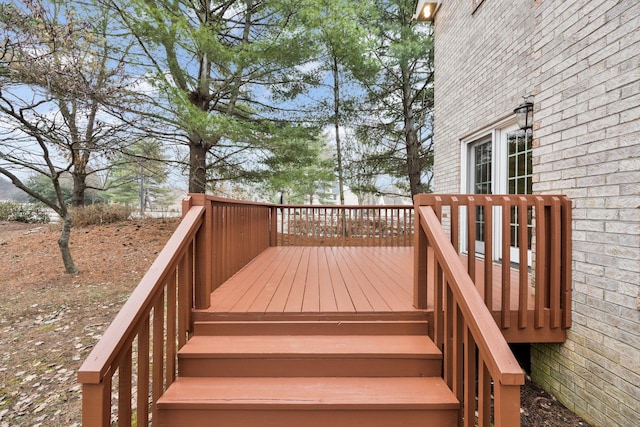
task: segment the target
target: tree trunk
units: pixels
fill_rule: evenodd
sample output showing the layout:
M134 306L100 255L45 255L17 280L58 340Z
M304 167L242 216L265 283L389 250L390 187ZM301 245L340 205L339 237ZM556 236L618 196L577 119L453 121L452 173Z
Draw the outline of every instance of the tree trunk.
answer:
M334 123L336 143L337 161L339 192L340 204L345 205L344 190L344 183L342 159L342 154L341 141L339 132L340 120L340 94L339 69L337 57L335 54L332 60L334 60L333 64L334 94Z
M207 147L203 146L199 140L190 140L190 157L189 180L189 193L206 193L206 155L208 151Z
M72 204L73 207L80 207L84 206L85 193L86 189L86 174L82 174L72 173L73 179Z
M72 258L69 246L69 240L72 224L72 219L70 214L66 213L62 219L63 223L62 232L60 237L58 240L58 244L61 252L62 258L65 268L65 272L68 274L78 274L79 272L75 266Z
M421 180L422 166L422 162L420 156L420 142L418 138L415 121L414 113L412 107L412 92L409 74L406 64L401 65L403 84L403 104L404 126L403 134L405 139L407 159L407 174L410 186L411 197L424 192Z
M407 171L410 187L411 195L412 197L416 195L424 192L421 180L422 164L420 157L420 149L419 142L416 131L415 129L410 129L406 134L405 132L407 159Z

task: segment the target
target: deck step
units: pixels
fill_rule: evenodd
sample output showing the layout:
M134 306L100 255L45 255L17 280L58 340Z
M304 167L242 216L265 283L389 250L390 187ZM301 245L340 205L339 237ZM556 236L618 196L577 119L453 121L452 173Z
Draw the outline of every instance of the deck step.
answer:
M298 320L231 321L200 321L194 323L194 335L201 335L392 335L396 334L405 335L428 335L428 320L355 320L339 319L337 320Z
M195 336L179 351L179 375L185 377L210 376L263 377L311 377L321 377L360 376L373 377L440 376L442 354L428 337L415 335L378 335L370 336L366 335L262 336Z
M366 312L325 312L319 313L307 312L297 312L293 313L289 312L226 312L222 313L208 310L196 310L192 310L192 321L197 322L240 321L260 322L269 321L345 321L353 320L362 321L424 321L432 315L426 310L396 311L380 312L376 311Z
M157 403L160 426L211 425L212 420L216 420L216 425L231 427L249 426L256 427L358 427L379 427L400 426L407 427L431 425L444 427L457 425L459 403L441 378L319 378L315 377L277 378L189 378L181 377L166 391Z

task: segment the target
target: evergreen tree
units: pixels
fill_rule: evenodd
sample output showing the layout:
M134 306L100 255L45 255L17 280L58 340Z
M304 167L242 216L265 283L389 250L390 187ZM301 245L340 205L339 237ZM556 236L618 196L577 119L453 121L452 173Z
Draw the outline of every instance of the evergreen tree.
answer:
M272 150L262 162L265 168L261 178L265 182L268 189L272 192L287 196L287 201L300 203L306 200L312 203L315 195L322 201L326 187L331 186L335 180L334 165L325 142L326 138L317 132L309 136L305 132L297 137L280 140L272 146Z
M159 116L177 129L181 140L188 148L189 192L205 193L209 181L217 179L242 179L251 173L244 167L251 163L246 155L256 149L264 149L270 140L269 135L288 128L273 125L284 118L278 117L270 102L269 88L278 84L284 86L298 78L295 66L303 62L310 48L304 34L287 25L291 16L299 8L294 0L247 0L241 1L139 0L121 1L113 0L112 5L133 33L145 55L145 61L162 102L157 105Z
M114 158L107 185L111 188L108 192L108 197L113 201L124 204L138 206L142 215L147 208L152 209L154 202L162 198L166 191L163 185L167 182L168 166L160 144L157 140L144 140L125 149Z
M407 193L413 195L431 190L429 184L433 162L432 145L433 78L433 45L430 27L419 24L412 20L415 5L413 0L376 0L378 18L372 21L371 33L379 43L373 53L380 65L380 71L375 79L361 80L367 91L368 113L361 115L367 119L357 127L357 137L361 142L372 145L365 158L378 165L381 172L397 179L397 186L402 188L405 182Z
M312 72L319 86L324 88L325 98L321 99L315 113L319 122L333 126L336 166L340 203L344 205L345 167L343 159L345 149L343 137L351 116L359 114L362 91L359 87L358 80L364 81L372 77L376 67L368 53L371 48L368 30L363 23L369 19L373 11L371 2L367 1L356 2L349 0L309 0L304 2L305 8L302 18L311 38L315 40L319 49L314 58L317 64Z

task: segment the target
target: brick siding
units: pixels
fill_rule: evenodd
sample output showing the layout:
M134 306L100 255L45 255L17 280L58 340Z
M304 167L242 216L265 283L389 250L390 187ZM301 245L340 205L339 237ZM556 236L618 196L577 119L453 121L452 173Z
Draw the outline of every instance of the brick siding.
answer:
M509 115L525 94L534 94L534 194L566 193L573 201L573 308L574 322L565 345L535 345L532 352L533 378L571 409L596 425L640 426L640 264L640 4L637 0L575 1L553 0L532 1L486 0L472 15L472 1L443 2L436 18L435 45L435 192L460 192L460 139Z

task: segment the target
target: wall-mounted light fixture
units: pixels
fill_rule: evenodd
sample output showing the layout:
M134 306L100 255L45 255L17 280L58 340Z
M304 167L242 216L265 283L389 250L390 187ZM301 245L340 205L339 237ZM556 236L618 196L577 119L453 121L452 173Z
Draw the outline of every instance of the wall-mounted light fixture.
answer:
M532 97L531 95L523 97L525 101L519 105L514 111L516 115L516 120L518 125L520 129L524 130L531 129L533 125L533 102L531 101Z
M423 21L432 22L434 18L436 12L440 5L441 1L418 0L415 13L412 18L417 21Z

